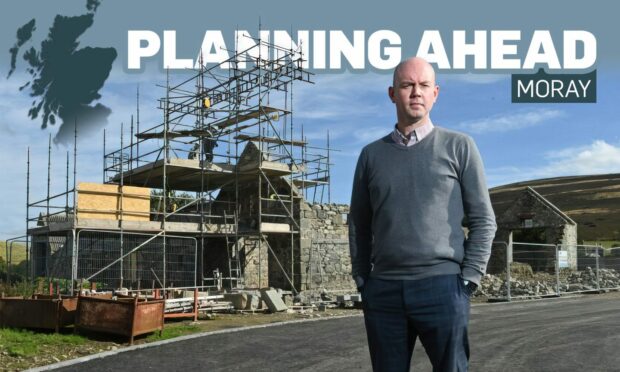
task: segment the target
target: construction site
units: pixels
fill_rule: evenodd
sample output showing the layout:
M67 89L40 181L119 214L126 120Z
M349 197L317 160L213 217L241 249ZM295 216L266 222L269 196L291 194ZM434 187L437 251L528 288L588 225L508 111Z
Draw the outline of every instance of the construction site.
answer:
M328 132L323 146L310 145L305 139L303 125L294 122L293 105L294 86L312 83L313 74L303 69L300 52L253 38L254 46L238 52L220 65L207 68L202 65L175 83L167 73L164 96L157 101L163 120L157 125L140 123L140 95L136 95L136 116L131 118L129 140L121 133L121 139L104 138L103 183L79 182L76 166L77 131L72 164L67 154L65 189L57 194L50 189L50 179L58 175L47 174L47 194L43 197L30 196L30 163L28 159L27 234L21 239L26 241L29 278L45 278L51 293L73 295L89 287L93 293L109 291L118 294L148 293L153 298L193 297L193 304L179 308L179 312L197 312L199 305L211 303L212 307L256 309L266 305L251 297L261 289L278 289L278 295L308 305L332 295L353 293L355 288L350 276L347 224L348 205L330 204L330 146ZM242 303L216 301L231 293L245 293ZM166 312L173 312L174 305L166 304Z

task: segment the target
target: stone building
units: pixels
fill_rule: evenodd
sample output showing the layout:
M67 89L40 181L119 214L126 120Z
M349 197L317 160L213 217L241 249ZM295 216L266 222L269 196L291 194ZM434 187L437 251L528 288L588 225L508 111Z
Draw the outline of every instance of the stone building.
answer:
M526 187L518 194L517 198L502 206L498 206L497 202L493 200L493 192L491 196L495 211L498 228L495 239L496 242L503 242L507 244L495 244L489 266L489 272L500 272L504 270L506 261L516 261L530 264L534 270L552 270L555 266L555 250L542 244L559 245L559 249L568 252L568 267L576 267L577 223L531 187Z

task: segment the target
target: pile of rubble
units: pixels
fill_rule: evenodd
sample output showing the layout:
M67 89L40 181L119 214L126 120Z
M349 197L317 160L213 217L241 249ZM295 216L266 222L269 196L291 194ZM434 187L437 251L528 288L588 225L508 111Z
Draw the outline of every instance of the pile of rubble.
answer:
M620 288L620 275L615 269L599 269L599 278L597 287L597 278L596 271L589 267L582 271L563 272L560 276L559 292L574 292L595 290L598 288ZM533 275L524 277L516 276L510 278L510 292L511 296L521 296L534 297L552 295L556 294L557 281L555 274L541 273L537 273ZM498 298L507 297L507 283L505 279L505 275L496 275L486 274L481 281L481 285L474 295L477 297Z
M589 267L587 267L585 271L571 273L568 277L568 291L575 291L590 290L593 288L597 288L597 279L595 270ZM599 278L598 283L600 288L616 288L620 287L620 275L615 269L599 269Z
M262 312L263 311L278 312L287 310L288 306L283 301L287 294L290 296L290 292L268 288L259 290L251 290L220 294L210 295L206 292L198 292L194 295L192 291L180 291L175 298L169 298L165 300L165 314L180 314L193 312L194 306L194 298L198 302L196 310L200 312L216 312L221 311L225 312L238 311Z

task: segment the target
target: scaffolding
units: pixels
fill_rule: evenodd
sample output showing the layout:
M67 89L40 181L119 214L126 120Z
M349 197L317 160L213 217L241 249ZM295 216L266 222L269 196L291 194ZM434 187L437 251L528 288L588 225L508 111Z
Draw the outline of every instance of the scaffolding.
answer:
M300 202L323 203L325 193L330 200L330 149L328 136L326 147L309 146L302 127L298 129L293 117L293 85L299 83L312 83L312 73L303 70L301 52L252 38L253 45L215 66L206 67L200 58L197 69L180 82L171 83L170 73L166 74L165 95L157 101L164 120L159 124L141 130L139 89L136 95L136 122L131 118L129 144L125 142L121 129L120 148L108 152L104 131L103 182L111 187L97 192L114 198L116 207L106 211L106 223L86 218L87 213L101 212L78 205L79 194L88 192L76 185L75 157L77 152L74 146L73 188L69 189L69 153L67 157L66 192L50 196L49 170L47 197L34 203L27 202L33 276L71 279L71 287L77 279L87 279L109 287L136 286L170 287L172 274L183 287L225 286L231 289L268 286L266 264L277 268L288 288L296 292L296 251L299 247ZM250 284L244 277L244 263L251 255L257 264L257 274ZM148 188L150 205L147 211L130 207L133 199L145 199L139 188ZM183 264L168 268L169 246L178 247ZM30 218L32 208L46 208L38 217ZM93 236L101 236L106 244L95 248ZM66 205L56 206L49 203L64 197ZM186 263L194 258L193 279ZM197 247L192 255L191 245Z

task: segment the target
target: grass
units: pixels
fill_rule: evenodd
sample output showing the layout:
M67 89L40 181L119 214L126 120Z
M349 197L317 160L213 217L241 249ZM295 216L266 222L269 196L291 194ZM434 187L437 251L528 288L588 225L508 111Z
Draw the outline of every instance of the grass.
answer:
M584 241L583 244L586 245L599 245L605 248L619 247L620 246L620 242L617 240L598 240L594 241Z
M177 337L185 335L202 331L202 327L195 324L181 324L176 327L172 328L164 328L161 335L157 332L151 334L146 337L146 341L149 342L159 341Z
M14 243L10 246L12 249L12 264L17 265L22 262L26 260L26 248L25 244L19 243ZM0 258L5 262L7 261L6 252L6 241L0 241Z
M20 281L12 284L10 283L4 282L0 280L0 293L4 293L4 295L9 296L17 296L30 297L35 291L36 286L26 281Z
M78 335L68 334L44 333L36 333L31 331L5 328L7 329L0 329L0 350L6 350L9 356L14 357L28 357L36 355L40 353L45 349L54 348L63 348L67 346L78 346L86 343L87 339Z

